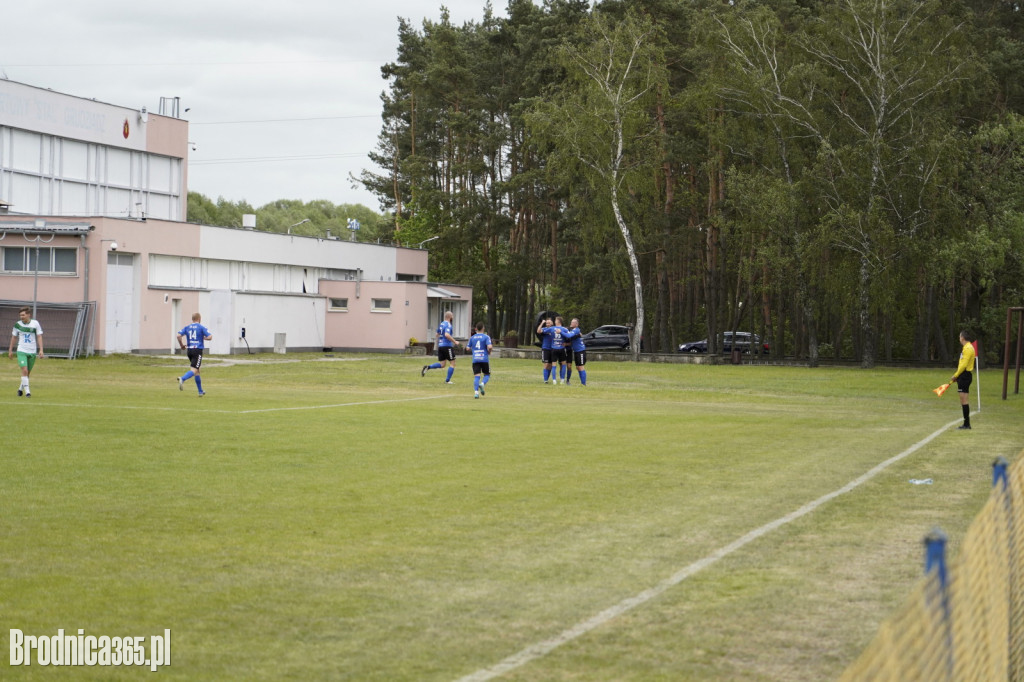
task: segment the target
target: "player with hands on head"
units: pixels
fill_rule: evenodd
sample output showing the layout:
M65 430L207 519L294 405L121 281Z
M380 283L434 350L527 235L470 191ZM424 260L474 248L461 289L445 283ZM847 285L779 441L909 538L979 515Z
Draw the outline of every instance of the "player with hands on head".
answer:
M552 373L552 336L546 333L546 330L554 324L552 318L545 318L539 325L536 332L541 341L541 357L543 368L543 380L546 385Z

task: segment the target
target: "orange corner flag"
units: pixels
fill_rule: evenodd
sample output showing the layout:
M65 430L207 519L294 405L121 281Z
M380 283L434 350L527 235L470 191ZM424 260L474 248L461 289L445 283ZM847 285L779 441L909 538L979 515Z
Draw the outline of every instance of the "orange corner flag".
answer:
M936 395L941 397L944 394L951 384L950 383L946 383L932 390Z

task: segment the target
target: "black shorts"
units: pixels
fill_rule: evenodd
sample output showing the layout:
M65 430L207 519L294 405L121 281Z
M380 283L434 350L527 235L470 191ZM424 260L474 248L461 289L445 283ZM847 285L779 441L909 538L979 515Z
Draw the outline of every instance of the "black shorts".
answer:
M572 350L572 361L575 366L580 367L585 366L586 362L586 350L578 351Z
M541 358L543 363L548 364L552 363L552 349L548 348L542 348L541 353Z
M443 347L438 347L437 352L437 357L440 362L450 361L454 362L455 359L454 346L447 346Z
M482 374L486 376L490 376L489 362L473 362L472 366L474 375Z
M957 387L958 393L969 394L969 388L973 379L972 371L965 371L959 375L957 379Z
M561 364L566 362L568 358L567 349L562 348L560 349L552 349L551 357L552 357L551 363L555 363L556 362Z
M190 367L196 369L200 369L203 355L203 349L199 348L189 348L187 351L187 355L190 363Z

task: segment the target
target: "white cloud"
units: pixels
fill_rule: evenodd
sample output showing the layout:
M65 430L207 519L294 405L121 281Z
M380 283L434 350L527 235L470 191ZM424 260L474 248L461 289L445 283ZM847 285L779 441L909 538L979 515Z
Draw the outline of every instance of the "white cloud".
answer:
M399 15L419 26L424 18L437 21L443 3L455 24L482 20L486 0L384 0L362 3L327 0L298 0L291 4L261 0L184 0L171 4L133 4L101 0L53 0L41 6L23 1L4 5L5 36L0 43L0 75L27 84L114 104L158 111L160 97L179 98L182 117L190 121L190 138L198 148L190 154L189 187L214 199L247 200L256 207L277 199L328 200L337 203L362 203L378 210L375 198L364 190L351 188L348 177L372 166L366 155L376 146L380 125L380 93L386 86L379 68L396 57Z

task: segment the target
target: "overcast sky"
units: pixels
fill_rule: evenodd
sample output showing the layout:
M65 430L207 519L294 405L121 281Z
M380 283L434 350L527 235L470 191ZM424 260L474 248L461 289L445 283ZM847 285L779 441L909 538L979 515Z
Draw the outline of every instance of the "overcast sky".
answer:
M180 98L180 116L190 122L189 188L213 199L246 200L256 208L277 199L327 200L336 204L361 203L379 212L375 197L361 188L353 188L348 176L372 167L367 155L376 145L381 126L379 97L386 85L379 68L396 57L398 17L409 19L419 29L424 18L437 21L443 3L455 25L482 20L486 0L297 0L289 3L260 0L186 0L127 3L109 0L53 0L41 4L20 0L4 2L0 48L0 77L85 98L159 113L160 98ZM494 1L494 14L505 17L505 0Z

